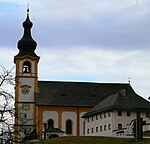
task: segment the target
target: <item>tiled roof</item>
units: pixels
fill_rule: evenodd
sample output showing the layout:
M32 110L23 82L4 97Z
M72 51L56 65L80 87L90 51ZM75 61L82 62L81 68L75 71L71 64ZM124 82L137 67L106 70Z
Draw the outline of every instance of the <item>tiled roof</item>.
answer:
M92 107L94 106L103 100L107 97L113 94L118 92L122 89L126 89L127 93L134 93L134 91L130 85L130 84L106 83L99 83L79 82L68 82L50 81L39 81L38 84L39 89L36 95L36 105L41 105L65 106L74 106L87 107L85 106Z
M55 133L65 133L65 132L58 128L52 128L50 127L46 129L46 132Z
M105 111L114 110L114 109L117 110L122 110L143 111L141 112L146 111L150 111L150 102L149 102L143 98L138 95L134 93L130 93L124 96L120 93L116 93L116 94L111 95L105 99L101 102L99 103L94 107L87 113L83 116L84 117L82 118L87 117L101 113Z

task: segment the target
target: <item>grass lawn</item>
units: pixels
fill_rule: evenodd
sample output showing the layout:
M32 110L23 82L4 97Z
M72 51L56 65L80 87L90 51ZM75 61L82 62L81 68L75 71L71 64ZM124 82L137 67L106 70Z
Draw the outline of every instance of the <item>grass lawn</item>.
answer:
M144 132L143 135L145 136L149 136L150 138L150 131L146 131L148 132Z
M36 142L36 144L150 144L150 139L144 139L137 141L132 140L134 139L120 138L115 138L99 137L84 137L86 136L78 137L73 136L71 137L67 137L53 138L48 140Z

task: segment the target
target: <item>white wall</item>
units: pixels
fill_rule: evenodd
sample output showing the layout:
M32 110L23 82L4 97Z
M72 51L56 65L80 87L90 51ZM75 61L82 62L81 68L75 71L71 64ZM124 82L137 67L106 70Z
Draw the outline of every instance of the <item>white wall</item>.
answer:
M66 131L65 128L66 122L68 119L72 120L73 124L73 135L75 136L77 132L76 125L77 127L77 116L75 112L63 112L62 115L62 131L66 132L64 131Z
M47 120L52 119L54 122L54 127L57 128L58 128L58 112L56 111L44 111L43 114L43 123L49 121Z
M19 100L17 101L24 102L34 102L35 98L34 100L34 78L19 78L19 96ZM28 89L30 90L29 93L26 95L24 95L21 91L22 88L20 86L22 86L23 85L27 85L32 87Z
M143 131L150 131L150 124L148 125L144 125L143 127Z
M106 114L106 118L104 118L104 113L101 114L102 116L102 119L100 119L100 114L98 115L97 116L98 116L98 120L96 120L96 116L94 116L93 117L93 121L91 116L90 118L89 116L89 121L88 123L88 118L85 119L85 135L96 136L110 136L114 135L115 136L117 135L116 131L118 130L118 124L122 124L122 128L126 128L124 135L127 134L127 131L130 126L132 120L136 119L136 112L130 112L130 116L127 116L127 111L122 111L122 116L118 116L118 111L113 111L113 113L112 111L110 117L109 117L107 112ZM146 123L150 123L150 120L147 116L146 118L146 114L145 112L141 112L141 118L143 118L143 121L146 121ZM150 130L149 128L150 128L149 126L144 126L144 130ZM111 124L111 129L108 129L108 125ZM100 126L102 126L102 131L100 131ZM98 127L98 132L96 132L96 127ZM106 130L104 130L104 126L106 125ZM87 133L87 129L89 129L89 134ZM94 129L93 134L92 132L92 128Z
M72 120L73 124L73 135L76 135L77 133L77 114L74 112L66 112L64 111L61 116L62 118L62 126L61 131L62 129L65 133L66 129L65 130L66 126L65 128L66 125L66 121L69 119ZM48 121L49 119L53 119L54 121L54 127L57 128L58 128L58 112L56 111L44 111L43 114L43 123ZM81 118L86 112L82 112L81 114L80 112L79 118L80 116L79 123L80 121L80 126L79 130L80 132L80 136L83 136L84 135L84 131L85 127L84 124L84 120L85 119Z
M19 112L18 110L19 114L18 115L19 122L18 120L18 124L27 125L33 125L33 124L34 118L33 120L34 116L34 104L32 103L28 103L29 105L29 109L28 110L24 110L22 107L23 105L24 104L20 103L18 105ZM24 117L25 115L26 113L26 118Z
M81 117L87 112L81 112L79 116L80 118L80 136L86 135L85 134L85 124L83 123L85 123L83 118Z
M89 123L87 118L85 121L85 135L94 136L99 136L99 135L103 136L107 136L112 135L112 130L111 132L112 128L112 114L110 111L110 115L109 117L108 112L106 112L105 115L107 117L104 117L104 112L102 115L101 113L101 118L100 118L100 114L97 115L97 120L95 115L94 117L93 115L93 121L91 116L89 119ZM96 133L96 127L98 127L98 131ZM108 129L108 125L110 124L110 129ZM104 126L106 125L106 130L104 130ZM100 127L102 126L102 131L100 131ZM89 135L87 131L87 130L89 129ZM93 131L92 133L92 129L93 127Z

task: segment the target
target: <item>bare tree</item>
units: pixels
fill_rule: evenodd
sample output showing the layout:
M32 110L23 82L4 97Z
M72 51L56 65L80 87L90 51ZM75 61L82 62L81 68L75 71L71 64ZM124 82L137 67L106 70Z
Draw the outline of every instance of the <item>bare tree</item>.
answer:
M26 116L27 111L21 106L19 106L18 109L17 118L19 122L18 121L17 129L14 130L15 136L17 136L17 138L13 138L19 143L19 142L21 143L32 140L36 140L37 139L37 135L36 128L38 124L37 122L35 125L31 125L30 123L34 120L36 121L37 120L32 117L24 117L25 114Z
M26 113L27 113L24 108L20 107L18 107L18 113L15 112L15 92L14 94L15 79L13 71L13 67L11 70L7 70L4 66L0 65L0 144L6 143L7 144L11 144L15 142L20 143L18 142L22 143L26 141L31 137L36 139L36 126L38 125L37 122L35 126L28 127L25 125L27 125L31 122L29 121L33 121L33 118L25 118L22 116ZM19 127L18 125L16 130L15 126L15 115L19 121ZM23 132L27 131L26 132L26 133ZM22 132L24 133L21 133Z
M13 69L9 70L7 70L4 66L0 66L0 142L3 143L12 143L13 139L13 135L14 129L13 131L14 123L14 96L12 89L14 86L14 80ZM11 90L12 92L10 92Z

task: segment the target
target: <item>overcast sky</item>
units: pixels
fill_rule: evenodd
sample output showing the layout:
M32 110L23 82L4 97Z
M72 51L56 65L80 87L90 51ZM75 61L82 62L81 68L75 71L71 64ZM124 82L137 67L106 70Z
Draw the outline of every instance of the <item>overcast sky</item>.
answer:
M0 0L0 64L10 69L14 66L13 59L18 52L17 45L18 40L22 38L23 32L22 22L25 20L26 16L27 3L30 2L30 19L34 25L32 29L32 35L34 39L38 44L36 51L37 55L41 57L39 65L39 80L83 81L109 83L128 83L128 78L130 77L131 85L137 93L147 99L150 95L150 18L150 0Z

